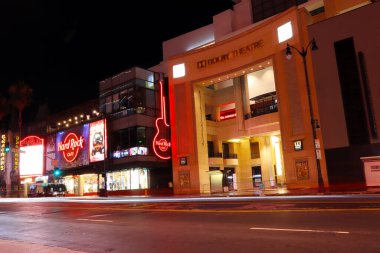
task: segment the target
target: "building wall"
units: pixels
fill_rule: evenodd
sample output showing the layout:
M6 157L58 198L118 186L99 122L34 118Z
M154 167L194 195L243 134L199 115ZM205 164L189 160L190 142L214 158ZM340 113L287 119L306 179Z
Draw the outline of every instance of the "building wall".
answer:
M284 180L289 188L304 187L317 187L317 176L315 158L306 91L304 70L301 57L294 55L294 59L289 62L285 59L284 52L287 43L299 47L307 41L307 37L302 28L308 21L306 14L298 14L297 8L293 8L277 16L241 33L210 46L189 52L172 58L168 61L169 71L169 85L172 113L173 172L175 193L202 192L203 185L208 183L208 176L205 176L209 166L207 158L207 134L211 133L216 135L216 139L222 140L237 137L249 136L257 131L281 131L283 163L286 172ZM254 124L255 118L245 120L241 89L245 88L236 81L233 87L224 90L219 94L211 99L208 103L216 105L222 102L236 102L237 119L218 122L206 122L204 102L200 101L211 95L204 94L200 88L208 83L210 79L219 77L223 79L234 74L242 75L247 68L266 59L272 59L275 73L276 90L279 97L279 112L264 116ZM239 164L236 168L238 180L244 182L250 172L247 168L250 163L247 158L247 143L242 142L233 146L235 151L239 154ZM277 27L289 21L293 24L293 36L290 40L279 44L277 38ZM295 164L298 159L307 160L311 177L307 180L297 180ZM191 185L188 189L184 189L179 186L180 182L175 180L182 170L190 171ZM253 50L244 52L234 57L221 60L223 55L228 55L255 42L263 43ZM184 62L186 69L186 76L173 79L172 66ZM272 150L263 150L262 157L267 157L265 167L273 168L273 157ZM303 151L294 152L293 141L298 139L303 139L304 147ZM179 157L188 157L188 164L184 166L179 166ZM262 147L270 146L271 139L261 138ZM327 176L324 163L322 162L324 180L327 185ZM267 169L265 177L272 180L271 169ZM312 69L309 65L309 71L312 79ZM199 65L206 61L206 66ZM212 60L219 57L219 61ZM238 169L245 166L245 170Z
M380 134L380 101L376 98L380 92L380 77L378 73L378 61L380 54L378 47L380 40L380 20L379 16L380 10L380 3L376 2L315 24L309 27L310 37L315 37L318 43L319 49L313 56L318 103L320 114L320 122L326 151L326 155L329 177L334 185L360 185L364 184L363 166L360 157L378 155L380 139L372 135L371 126ZM357 84L361 89L363 95L358 92L357 96L364 96L362 105L365 110L366 129L360 131L368 131L369 139L368 144L354 145L350 142L348 127L352 127L345 116L345 109L341 89L341 81L339 77L338 66L335 52L334 43L351 37L353 38L356 54L356 61L360 78ZM367 72L369 90L370 94L369 99L372 105L374 121L371 120L366 101L369 102L364 95L363 76L358 55L359 51L363 53Z

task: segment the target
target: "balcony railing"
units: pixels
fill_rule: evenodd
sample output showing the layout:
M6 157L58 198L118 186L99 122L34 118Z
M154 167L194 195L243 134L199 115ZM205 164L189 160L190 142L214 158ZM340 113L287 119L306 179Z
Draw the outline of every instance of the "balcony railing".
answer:
M226 159L237 159L237 154L230 154L226 153L228 154L223 154L223 158Z
M222 153L210 153L208 154L210 158L222 158L223 157Z
M246 115L246 118L254 117L262 115L271 113L279 111L278 110L277 101L277 97L275 93L272 93L268 96L267 96L260 98L254 99L255 103L250 105L251 113L250 115Z

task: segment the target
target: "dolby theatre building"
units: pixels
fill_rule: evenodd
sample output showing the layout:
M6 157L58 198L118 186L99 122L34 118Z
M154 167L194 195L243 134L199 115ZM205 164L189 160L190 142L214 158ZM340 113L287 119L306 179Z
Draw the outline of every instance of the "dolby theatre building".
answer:
M324 6L324 1L302 1L297 5L290 1L284 1L284 5L276 6L263 11L263 1L243 1L236 3L234 8L214 16L212 24L174 38L163 43L164 64L168 70L169 84L174 192L178 194L225 192L244 190L253 191L264 188L317 188L322 185L329 187L322 136L319 126L319 113L316 99L312 55L319 52L310 50L312 38L308 37L307 26L324 19L329 6ZM306 57L310 96L308 93L303 58L294 48L300 49L309 45ZM286 49L288 44L292 46L293 58L286 57ZM309 96L313 111L313 117L310 115ZM314 119L315 141L313 135L312 118Z

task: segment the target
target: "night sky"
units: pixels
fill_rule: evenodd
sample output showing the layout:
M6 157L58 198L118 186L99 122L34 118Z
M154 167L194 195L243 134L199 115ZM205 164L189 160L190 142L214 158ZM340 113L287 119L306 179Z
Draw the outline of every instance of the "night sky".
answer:
M6 89L11 83L23 80L34 89L33 103L30 107L29 114L33 113L36 106L46 100L51 113L57 112L84 101L98 97L98 86L99 82L126 69L136 66L148 68L162 62L162 42L206 25L211 24L213 15L233 7L232 0L145 1L113 1L55 0L51 1L31 0L0 0L0 87L2 93L6 94Z

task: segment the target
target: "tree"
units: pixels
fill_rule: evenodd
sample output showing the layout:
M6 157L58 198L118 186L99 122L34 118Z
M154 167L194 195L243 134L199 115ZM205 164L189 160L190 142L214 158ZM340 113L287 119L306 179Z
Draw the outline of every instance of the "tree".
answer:
M8 91L9 97L9 101L11 112L10 129L14 134L16 120L16 116L18 119L17 121L18 125L18 130L17 130L19 138L21 138L22 124L22 114L26 106L27 106L31 103L32 93L32 88L27 84L23 81L19 81L9 86ZM20 175L18 169L11 169L10 172L11 191L17 191L17 196L20 196Z
M9 102L7 98L0 95L0 121L2 121L5 116L9 113Z
M31 87L23 81L19 81L11 85L8 90L9 96L9 100L11 107L16 108L18 111L18 128L20 136L21 136L22 123L22 113L26 106L27 106L31 103L32 93L33 91Z

